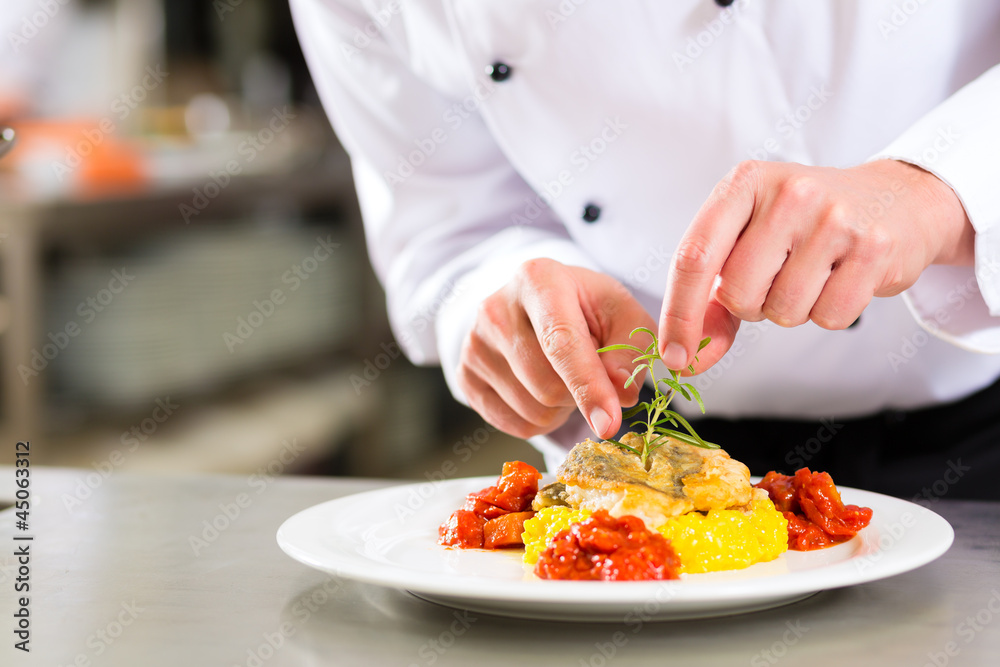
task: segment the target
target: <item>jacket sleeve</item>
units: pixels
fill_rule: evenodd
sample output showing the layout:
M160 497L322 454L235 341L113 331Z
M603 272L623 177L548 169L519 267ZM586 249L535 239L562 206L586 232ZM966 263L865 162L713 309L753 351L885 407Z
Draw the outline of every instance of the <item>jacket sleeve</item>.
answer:
M1000 152L1000 68L998 64L933 109L872 159L898 159L918 166L932 173L953 189L959 198L976 232L974 267L930 266L904 295L907 305L920 324L939 337L966 349L987 353L1000 353L1000 186L1000 163L996 160Z
M508 281L521 263L531 258L550 257L563 263L594 268L594 262L569 238L564 226L522 179L498 147L477 110L492 91L469 84L464 96L447 92L449 87L421 76L420 58L408 52L405 20L402 15L385 15L389 11L405 12L405 5L393 4L381 14L369 14L360 0L292 0L293 15L302 47L320 97L342 144L350 155L372 263L385 288L390 321L400 345L411 360L419 364L440 363L454 395L464 401L454 381L462 343L471 326L480 302Z

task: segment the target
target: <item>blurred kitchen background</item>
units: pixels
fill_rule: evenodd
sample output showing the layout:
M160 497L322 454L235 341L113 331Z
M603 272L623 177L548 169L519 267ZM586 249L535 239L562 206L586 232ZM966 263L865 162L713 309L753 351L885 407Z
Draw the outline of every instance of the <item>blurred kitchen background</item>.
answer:
M15 128L17 144L0 162L0 443L31 439L34 463L111 470L304 473L410 477L496 474L502 461L519 458L541 466L541 459L526 443L485 429L480 418L451 399L438 369L416 369L399 354L385 319L383 294L369 267L347 158L330 129L300 53L287 4L282 0L5 0L0 22L0 125ZM10 464L14 447L3 446L0 461Z

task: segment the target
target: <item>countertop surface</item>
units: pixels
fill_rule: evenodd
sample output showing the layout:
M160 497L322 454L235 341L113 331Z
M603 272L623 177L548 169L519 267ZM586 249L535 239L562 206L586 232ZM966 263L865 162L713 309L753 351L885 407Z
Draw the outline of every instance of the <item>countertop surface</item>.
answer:
M998 665L1000 658L1000 503L940 500L929 505L955 527L956 542L942 558L914 571L884 580L820 593L801 602L763 612L713 619L639 624L524 621L456 611L422 601L405 592L333 578L290 559L278 548L274 535L282 522L298 511L333 498L390 485L385 481L329 478L210 476L158 476L32 467L29 530L18 530L13 508L0 513L0 634L2 665L220 666L417 665L545 665L776 665ZM30 654L14 649L18 596L29 596ZM20 565L14 550L29 543L29 593L15 593ZM14 468L0 467L0 500L14 500ZM229 511L228 525L213 534L204 524Z

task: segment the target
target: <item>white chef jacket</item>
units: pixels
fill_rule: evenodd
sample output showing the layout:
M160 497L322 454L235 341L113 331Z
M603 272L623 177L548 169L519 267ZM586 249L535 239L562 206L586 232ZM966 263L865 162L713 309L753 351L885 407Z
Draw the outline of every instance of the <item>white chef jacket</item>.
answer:
M294 19L319 95L352 161L372 262L386 289L391 324L405 352L418 364L440 363L455 397L464 400L455 380L460 350L482 300L507 282L525 259L545 257L607 273L625 284L656 319L673 249L715 184L740 160L759 159L844 167L887 156L913 163L937 175L956 191L976 231L976 267L929 267L905 296L873 299L854 328L829 332L811 323L788 329L769 323L744 323L732 349L713 369L694 380L705 398L709 416L807 418L860 416L885 408L912 408L958 399L990 384L1000 372L1000 349L1000 32L1000 4L994 1L870 0L739 0L725 10L711 0L291 0ZM589 431L578 414L549 438L533 439L551 461ZM901 193L895 186L858 213L878 217Z

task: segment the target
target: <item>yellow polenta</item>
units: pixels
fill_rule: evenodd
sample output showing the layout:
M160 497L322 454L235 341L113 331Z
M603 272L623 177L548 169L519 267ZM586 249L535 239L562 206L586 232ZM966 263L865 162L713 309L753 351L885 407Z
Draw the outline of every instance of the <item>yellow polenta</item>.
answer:
M714 509L705 514L694 512L672 518L658 528L659 532L670 541L681 561L681 572L698 573L745 568L755 563L773 560L787 550L787 521L769 499L759 499L752 502L752 511L748 514L738 510L724 509Z
M745 568L755 563L772 560L787 550L787 522L783 515L775 509L771 501L765 498L753 500L749 514L739 510L717 509L704 514L693 512L670 519L658 529L671 543L681 561L681 572L698 573ZM543 508L524 524L525 563L534 564L551 539L572 524L586 519L591 512L561 506Z

